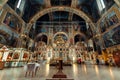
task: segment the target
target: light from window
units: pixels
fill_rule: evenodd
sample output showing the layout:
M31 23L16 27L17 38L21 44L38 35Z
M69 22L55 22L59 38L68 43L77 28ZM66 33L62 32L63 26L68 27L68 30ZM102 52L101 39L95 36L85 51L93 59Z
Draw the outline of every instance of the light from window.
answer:
M105 5L103 0L100 0L101 2L102 7L104 10L105 6Z
M17 6L17 8L19 8L22 0L19 0Z
M100 12L105 8L105 4L103 0L96 0L97 2L98 7Z

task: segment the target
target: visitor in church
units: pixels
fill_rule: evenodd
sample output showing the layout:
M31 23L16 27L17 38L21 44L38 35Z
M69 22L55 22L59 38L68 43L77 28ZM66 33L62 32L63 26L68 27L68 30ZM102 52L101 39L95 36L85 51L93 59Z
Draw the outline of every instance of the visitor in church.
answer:
M96 59L96 63L98 66L99 63L99 59L97 57Z

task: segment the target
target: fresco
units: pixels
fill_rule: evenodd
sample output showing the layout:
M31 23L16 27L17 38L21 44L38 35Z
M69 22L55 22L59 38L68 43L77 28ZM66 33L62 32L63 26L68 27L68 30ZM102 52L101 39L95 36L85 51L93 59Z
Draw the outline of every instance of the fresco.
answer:
M53 27L53 32L54 34L58 32L64 32L68 33L68 25L57 25Z
M68 40L66 36L66 35L63 34L59 34L54 37L55 44L56 42L57 41L62 42L66 42Z
M20 33L21 31L22 24L21 24L19 19L14 15L8 12L6 15L5 20L4 18L4 23L10 27L11 28L15 30Z
M73 44L74 40L73 38L70 38L70 44Z
M120 25L110 31L108 33L104 34L103 39L106 47L109 47L115 45L120 44Z
M16 39L13 33L12 36L5 35L1 33L0 36L0 43L6 45L13 46L11 47L16 47L17 45L17 37Z
M103 20L101 20L100 24L101 32L105 32L107 29L108 28L118 23L119 21L119 20L115 12L113 11L107 15Z
M44 26L39 26L39 27L37 31L39 33L47 33L48 32L48 28L47 25L42 25Z
M80 31L80 25L74 24L73 23L73 27L74 31Z
M92 38L93 37L93 33L91 28L89 27L91 26L89 26L86 32L88 38ZM97 30L96 29L96 31L97 31Z
M0 35L0 43L5 44L6 42L6 40L4 36L2 35Z

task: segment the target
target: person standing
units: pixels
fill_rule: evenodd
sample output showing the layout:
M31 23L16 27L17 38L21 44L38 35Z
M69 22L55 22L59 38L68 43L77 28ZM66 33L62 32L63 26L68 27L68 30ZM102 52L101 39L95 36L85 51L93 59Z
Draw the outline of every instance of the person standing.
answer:
M97 57L96 59L96 63L98 66L99 63L99 59Z

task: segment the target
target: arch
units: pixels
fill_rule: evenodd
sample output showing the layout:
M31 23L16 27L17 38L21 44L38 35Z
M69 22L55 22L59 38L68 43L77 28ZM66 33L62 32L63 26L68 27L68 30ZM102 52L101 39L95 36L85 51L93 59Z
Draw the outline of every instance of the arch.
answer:
M35 15L30 19L29 23L33 23L37 20L42 16L48 13L56 11L64 11L73 13L79 16L85 20L85 21L89 23L94 27L95 27L95 26L90 18L82 11L78 9L66 6L54 6L56 7L51 7L46 9L42 9L44 10L37 12L39 13L35 13L37 14Z
M43 41L38 41L40 42L36 45L39 46L43 46L47 44Z
M67 38L67 42L69 42L69 38L67 34L68 33L62 32L58 32L56 33L55 33L52 39L52 43L54 43L54 39L56 35L57 36L59 34L64 34Z
M68 35L64 32L58 32L54 34L53 39L54 39L56 35L60 34L64 34L67 38L68 39L69 39Z
M39 33L35 39L36 42L39 42L37 41L39 37L41 39L41 37L44 37L45 41L42 39L42 41L46 43L47 45L48 41L48 37L46 33L40 33L40 35Z
M41 36L42 35L46 35L47 37L49 36L45 33L40 33L36 36L35 41L36 39L36 38Z
M85 39L84 41L86 41L86 38L85 36L80 34L81 33L79 33L75 35L74 38L74 42L75 44L80 41L81 41L81 38ZM78 36L80 37L80 40L76 40L77 35Z
M81 33L82 32L77 32L76 34L75 32L74 38L76 35L80 35L84 36L85 40L86 38L85 34Z

